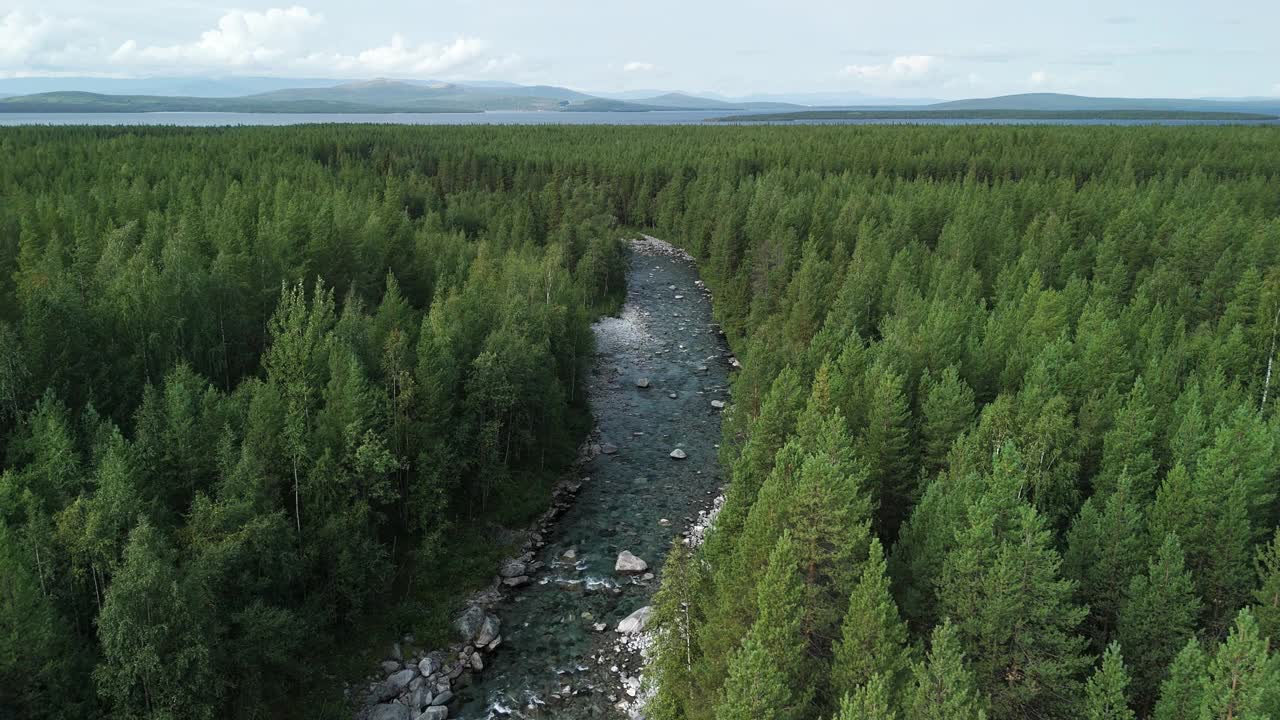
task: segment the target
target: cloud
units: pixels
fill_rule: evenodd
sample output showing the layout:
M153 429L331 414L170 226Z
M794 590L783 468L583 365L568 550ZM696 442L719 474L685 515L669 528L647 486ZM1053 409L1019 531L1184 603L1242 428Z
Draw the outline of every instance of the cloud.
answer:
M216 27L203 32L198 39L188 43L143 46L133 40L124 41L109 58L118 66L143 68L180 66L185 70L250 70L272 73L299 71L351 76L392 75L437 75L464 67L471 67L480 72L494 72L512 67L519 62L518 56L486 57L487 43L475 37L459 37L444 43L415 43L399 33L394 33L386 44L353 52L316 52L307 50L304 41L310 33L325 24L324 16L300 6L259 11L230 10L219 19Z
M460 37L447 44L428 43L413 45L398 33L393 35L388 44L368 49L355 54L311 54L293 63L295 67L347 74L408 74L413 75L436 74L453 70L479 60L487 48L487 43L476 38Z
M653 63L637 61L629 61L623 67L624 72L651 72L657 68Z
M1043 86L1049 82L1050 78L1047 72L1043 70L1037 70L1030 73L1029 80L1030 84L1034 86Z
M287 8L272 8L263 12L236 10L229 11L219 19L217 27L206 31L194 42L182 44L141 46L134 40L125 41L111 56L112 61L125 64L171 65L177 63L199 66L232 67L257 66L282 59L297 48L298 41L306 31L323 23L323 17L312 13L304 7L294 6Z
M866 81L886 83L906 83L917 82L932 75L937 69L939 63L937 57L930 55L895 56L889 63L868 65L848 65L842 69L840 74Z
M5 73L10 76L55 70L62 64L89 60L89 56L98 50L84 45L86 33L81 21L73 18L67 19L43 15L33 15L21 9L17 9L0 16L0 68L18 68Z

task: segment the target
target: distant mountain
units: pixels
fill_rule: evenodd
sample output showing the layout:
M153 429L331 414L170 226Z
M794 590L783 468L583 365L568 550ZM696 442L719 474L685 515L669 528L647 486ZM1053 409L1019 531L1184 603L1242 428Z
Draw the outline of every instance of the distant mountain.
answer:
M140 95L202 97L237 97L283 89L307 87L325 87L340 84L341 80L312 78L233 77L108 78L104 77L21 77L17 78L0 78L0 95L13 96L53 92L76 91L113 95Z
M1053 93L1031 93L937 103L926 107L937 110L1025 110L1058 111L1141 110L1165 110L1170 111L1272 113L1280 109L1280 99L1268 100L1219 100L1195 99L1093 97Z
M318 97L291 97L273 98L260 95L235 98L213 98L135 95L108 95L75 91L43 93L0 99L0 112L53 113L61 112L74 113L206 112L301 113L434 112L468 112L466 108L445 105L433 106L423 105L408 109L362 104L357 101Z

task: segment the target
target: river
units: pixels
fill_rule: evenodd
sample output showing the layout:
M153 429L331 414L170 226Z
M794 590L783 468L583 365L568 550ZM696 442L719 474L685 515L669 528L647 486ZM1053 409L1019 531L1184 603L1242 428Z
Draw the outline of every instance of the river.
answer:
M670 545L719 492L723 479L716 460L720 431L720 410L710 403L728 401L729 356L693 263L653 242L633 243L626 301L618 317L603 318L594 328L598 350L588 387L598 435L591 440L603 450L580 468L582 485L575 502L552 529L538 558L547 566L526 587L513 592L493 610L502 623L502 645L485 660L485 669L458 691L455 716L470 720L510 714L515 717L596 718L620 715L613 705L624 696L619 679L638 670L638 658L617 654L615 626L624 617L648 603L658 580L646 574L623 575L614 571L616 556L625 549L649 563L649 572L658 574ZM669 455L679 447L688 457L679 461ZM636 386L643 377L649 387Z

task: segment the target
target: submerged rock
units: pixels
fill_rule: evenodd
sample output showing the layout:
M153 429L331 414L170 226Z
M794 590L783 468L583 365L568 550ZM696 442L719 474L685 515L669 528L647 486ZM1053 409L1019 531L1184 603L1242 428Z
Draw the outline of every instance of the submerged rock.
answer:
M636 387L643 389L650 387L650 380L646 377L640 377L635 382Z
M623 550L617 557L615 565L615 571L623 573L640 573L645 571L648 567L646 562L629 551Z
M682 460L687 458L687 453L683 449L677 448L670 452L670 457L677 460Z

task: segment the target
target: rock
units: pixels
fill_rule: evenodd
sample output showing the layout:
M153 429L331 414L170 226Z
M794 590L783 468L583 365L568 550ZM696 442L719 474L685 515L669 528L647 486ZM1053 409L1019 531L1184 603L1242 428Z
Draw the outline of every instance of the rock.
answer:
M712 400L710 404L714 408L719 409L723 409L725 406L725 402L720 400Z
M522 575L509 578L505 578L501 581L505 586L513 588L520 587L529 583L530 579L528 575Z
M615 565L615 571L623 573L641 573L647 570L648 566L646 562L629 551L623 550L617 557Z
M441 664L437 658L429 656L420 661L419 666L419 672L424 677L428 677L439 671Z
M388 703L375 706L368 716L370 720L410 720L410 710L407 706L395 703Z
M575 561L577 557L577 550L575 547L571 547L562 553L562 558L568 561Z
M611 455L616 454L618 450L617 446L610 443L606 443L601 446L601 453L607 455Z
M394 690L397 695L406 690L417 673L413 670L406 669L397 672L388 677L385 683L388 688Z
M608 626L604 623L597 623L593 625L593 629L597 632L603 632Z
M401 663L394 660L389 660L381 662L381 668L384 675L389 675L396 672L401 669Z
M402 649L399 643L393 644L391 653L390 657L395 660L399 662L403 662L404 658Z
M671 525L671 521L666 518L660 518L658 524L662 527L668 527Z
M445 720L448 716L448 709L442 706L435 706L426 708L415 720Z
M449 690L445 690L435 695L431 704L433 706L443 706L453 699L453 693Z
M618 623L617 632L624 634L633 634L643 632L653 610L652 606L645 606L640 608Z
M485 646L487 650L491 652L495 650L500 645L503 637L499 636Z
M483 660L479 652L473 652L469 660L469 664L472 670L476 672L481 672L484 668Z
M511 578L526 574L526 565L518 560L512 559L508 559L502 563L499 569L499 575L504 578Z
M669 398L673 399L677 399L679 395L675 392L670 392L669 394Z
M424 687L420 687L413 691L411 697L410 707L415 712L420 712L431 704L432 698L432 694L428 688Z
M643 389L650 387L650 380L646 377L640 377L635 382L636 387Z
M465 610L455 621L455 626L459 633L463 642L468 642L475 638L485 620L486 615L483 609L477 605L472 605Z
M499 635L501 623L498 618L492 615L486 615L485 619L480 628L475 639L475 645L480 646L486 645L493 641Z
M679 448L673 449L670 454L670 457L677 460L682 460L687 458L687 453L683 450Z

